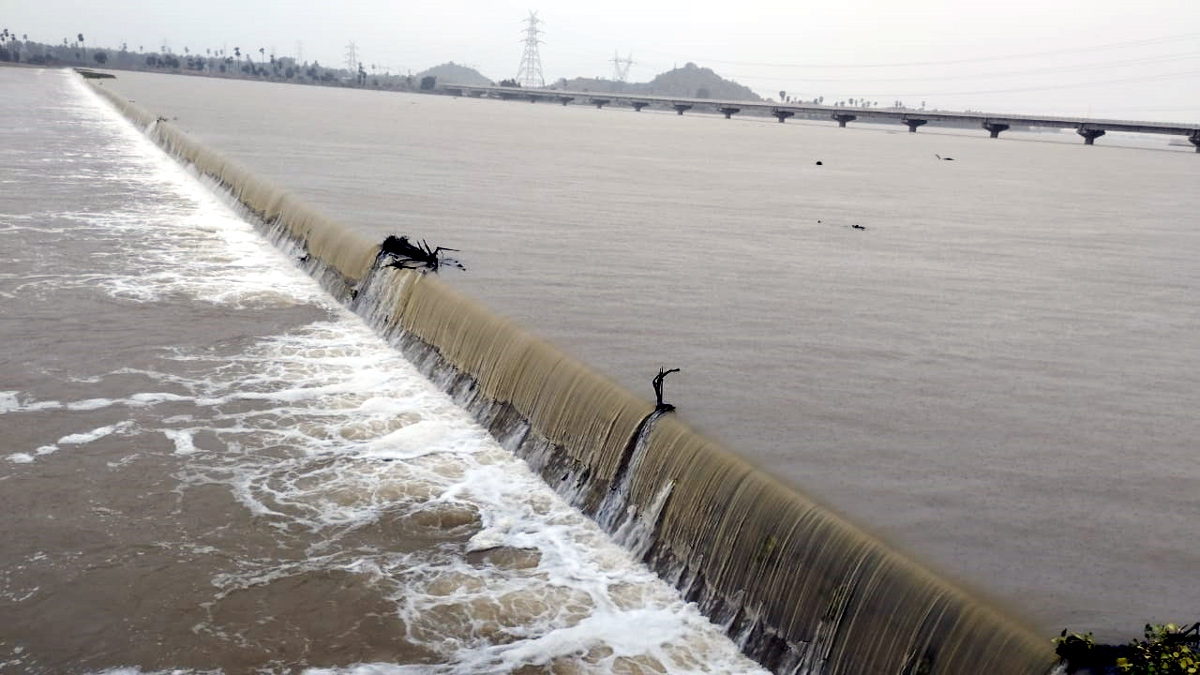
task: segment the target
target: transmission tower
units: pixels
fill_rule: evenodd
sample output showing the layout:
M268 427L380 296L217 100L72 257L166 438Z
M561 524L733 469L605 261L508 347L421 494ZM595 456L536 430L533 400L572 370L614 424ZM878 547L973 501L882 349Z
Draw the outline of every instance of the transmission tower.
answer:
M347 69L354 75L358 70L357 45L352 41L348 43L346 50L346 61Z
M626 83L630 67L634 64L631 53L625 59L621 59L618 52L614 51L614 58L611 60L614 66L613 75L613 82Z
M544 87L545 85L539 51L539 44L543 44L539 37L541 31L537 25L542 22L537 16L537 12L531 10L526 21L528 25L523 31L525 35L523 55L516 79L521 86L530 87Z

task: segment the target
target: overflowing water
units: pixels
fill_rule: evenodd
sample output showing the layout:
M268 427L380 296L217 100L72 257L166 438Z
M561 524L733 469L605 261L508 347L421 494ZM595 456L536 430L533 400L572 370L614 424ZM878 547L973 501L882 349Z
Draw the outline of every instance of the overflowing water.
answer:
M0 151L0 344L0 637L0 672L202 672L519 673L752 672L757 670L719 630L561 498L358 319L336 304L294 264L299 252L275 250L226 202L163 154L66 71L0 69L4 90Z
M1200 603L1200 592L1189 578L1197 563L1194 483L1200 385L1200 234L1193 225L1200 208L1200 162L1190 146L1110 134L1087 148L1076 134L966 131L800 122L558 106L122 73L107 84L331 215L377 239L395 231L459 249L469 271L447 280L645 396L659 366L684 368L666 384L678 415L774 474L818 496L921 558L1036 621L1049 636L1066 626L1125 641L1146 621L1184 621Z

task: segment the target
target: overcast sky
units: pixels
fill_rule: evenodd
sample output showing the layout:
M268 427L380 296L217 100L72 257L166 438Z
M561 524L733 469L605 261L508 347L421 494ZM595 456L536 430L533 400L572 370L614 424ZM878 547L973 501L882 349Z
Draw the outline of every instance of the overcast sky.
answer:
M493 80L515 76L522 57L524 18L537 9L543 31L540 55L547 84L561 77L612 76L614 52L633 57L628 79L645 82L658 73L691 61L750 87L763 96L777 97L780 89L802 99L866 98L886 106L895 100L949 109L1200 122L1200 0L1009 0L993 3L970 0L825 0L821 2L707 2L703 0L515 1L511 0L329 0L131 0L107 2L68 0L0 0L0 26L48 43L83 32L89 45L159 50L165 42L175 52L240 47L245 54L259 50L335 65L344 64L347 43L355 41L361 62L394 72L416 72L449 60L474 67Z

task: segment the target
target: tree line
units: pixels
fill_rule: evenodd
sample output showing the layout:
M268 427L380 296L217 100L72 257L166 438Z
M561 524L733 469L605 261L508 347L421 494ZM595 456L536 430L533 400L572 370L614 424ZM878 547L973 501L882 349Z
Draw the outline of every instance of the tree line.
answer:
M269 53L264 47L243 51L239 45L230 50L206 48L202 51L184 46L181 54L175 52L165 43L158 49L137 45L135 49L123 42L117 49L89 47L82 32L64 39L61 44L30 40L28 35L4 28L0 32L0 62L21 63L43 66L98 66L117 69L185 73L209 76L343 86L351 86L398 90L416 90L422 83L410 74L393 74L372 64L355 63L353 68L325 67L315 60L300 62L296 58Z

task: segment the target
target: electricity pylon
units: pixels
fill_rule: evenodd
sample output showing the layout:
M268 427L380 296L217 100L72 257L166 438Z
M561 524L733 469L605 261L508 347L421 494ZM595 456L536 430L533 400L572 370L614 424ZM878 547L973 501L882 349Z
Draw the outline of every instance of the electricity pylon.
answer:
M633 64L631 52L625 59L621 59L618 52L614 51L614 58L611 60L614 66L613 77L613 82L626 83L630 68Z
M539 37L541 32L537 25L542 22L537 16L537 12L531 10L526 21L528 25L523 31L525 35L523 55L516 79L521 86L530 87L544 87L545 85L539 51L539 44L543 44Z

